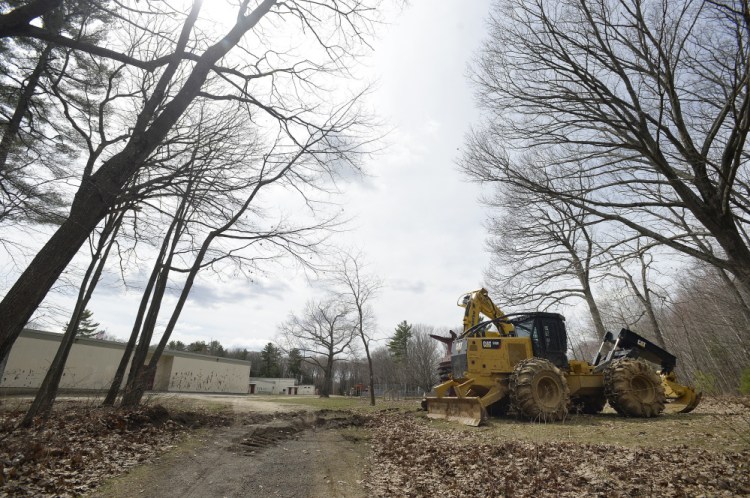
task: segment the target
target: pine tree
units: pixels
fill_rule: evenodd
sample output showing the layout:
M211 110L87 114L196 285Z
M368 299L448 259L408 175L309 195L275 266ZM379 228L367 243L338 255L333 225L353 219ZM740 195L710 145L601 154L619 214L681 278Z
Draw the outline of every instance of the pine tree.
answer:
M208 345L203 341L194 341L186 346L186 350L189 352L204 354L208 352Z
M290 376L298 380L299 380L302 374L302 364L303 358L301 353L298 348L294 348L289 351L287 361L289 377Z
M408 343L412 336L412 325L408 324L405 320L397 325L394 335L393 335L387 345L388 349L395 359L399 361L406 359Z
M208 345L208 354L214 356L223 357L227 355L224 348L218 340L212 340Z
M187 346L181 341L177 340L177 341L173 340L171 341L170 341L167 347L171 350L176 351L186 351Z
M270 341L261 352L261 377L278 377L280 374L280 366L281 352Z
M81 319L78 327L77 334L78 336L88 338L93 338L99 333L106 332L102 329L97 328L101 325L97 322L94 322L92 318L93 313L88 309L84 309L81 313ZM65 332L68 326L68 322L67 321L62 330Z

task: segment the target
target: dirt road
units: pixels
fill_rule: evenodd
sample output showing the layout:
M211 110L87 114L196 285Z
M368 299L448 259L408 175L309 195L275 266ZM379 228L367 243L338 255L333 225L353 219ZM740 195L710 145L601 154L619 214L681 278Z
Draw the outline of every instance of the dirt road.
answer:
M233 426L202 431L151 464L137 469L110 482L96 492L93 496L122 497L142 496L147 497L265 496L272 497L362 497L367 496L361 484L367 450L366 433L359 425L363 422L357 416L335 412L315 412L307 407L254 400L246 397L199 396L201 401L227 403L238 416Z
M750 496L750 443L748 403L744 400L705 400L694 413L646 419L624 419L609 409L599 416L575 415L558 424L535 424L508 418L493 419L477 429L446 422L429 420L407 404L400 408L381 406L374 410L332 399L304 406L275 402L281 398L225 397L199 397L203 404L232 407L236 421L232 426L202 430L156 460L137 468L98 489L95 496L118 497L212 497L216 496L301 497L425 496L442 497L469 496L557 497L606 496Z

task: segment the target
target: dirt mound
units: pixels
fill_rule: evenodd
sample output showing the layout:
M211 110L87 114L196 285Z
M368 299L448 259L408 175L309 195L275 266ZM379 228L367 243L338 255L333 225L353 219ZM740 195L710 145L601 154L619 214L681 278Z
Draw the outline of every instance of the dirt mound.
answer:
M278 444L285 440L296 439L300 433L306 430L322 430L364 426L371 421L371 417L348 411L321 410L317 412L302 411L289 413L280 413L264 416L244 417L243 424L251 427L236 439L236 451L244 453L254 453L265 448Z

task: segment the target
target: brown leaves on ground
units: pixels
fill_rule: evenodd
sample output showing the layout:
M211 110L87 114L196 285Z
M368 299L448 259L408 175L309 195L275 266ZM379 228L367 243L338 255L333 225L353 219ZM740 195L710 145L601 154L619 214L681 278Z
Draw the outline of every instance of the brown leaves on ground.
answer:
M558 442L534 443L518 440L500 441L488 439L485 430L450 431L426 420L404 415L381 415L382 419L374 425L372 462L366 481L369 493L374 496L451 497L502 496L514 497L567 496L571 497L588 496L612 497L617 496L698 496L713 497L750 495L750 450L725 453L691 449L684 445L667 448L626 448L613 445ZM670 434L664 434L665 442Z
M70 407L54 413L47 422L28 429L16 428L24 413L19 411L0 413L0 496L78 496L92 490L104 478L120 474L171 447L181 439L187 429L204 426L226 425L229 421L226 417L195 412L171 412L159 405L126 411L101 408Z

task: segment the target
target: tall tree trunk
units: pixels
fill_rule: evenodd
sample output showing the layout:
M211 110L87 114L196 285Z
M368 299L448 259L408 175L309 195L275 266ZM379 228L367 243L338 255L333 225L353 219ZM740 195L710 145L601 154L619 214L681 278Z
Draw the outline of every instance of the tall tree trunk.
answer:
M641 265L641 280L643 289L642 293L636 290L636 294L641 301L646 310L646 312L654 334L658 344L662 349L667 350L667 345L660 325L656 315L651 297L652 292L648 282L648 265L645 261L643 251L638 254ZM634 281L632 285L636 285Z
M333 388L333 357L329 355L327 359L326 366L324 370L324 379L320 397L324 398L328 398L332 392Z
M128 341L106 397L102 404L105 406L113 406L119 393L129 363L140 333L144 317L146 313L158 275L168 248L174 226L174 219L164 239L160 250L143 294L136 318Z
M147 380L151 374L156 372L158 362L166 346L177 323L201 266L207 252L215 236L215 232L207 237L202 246L191 268L167 327L166 327L159 343L153 352L149 363L145 369L148 374L140 379L143 381ZM128 394L127 399L123 396L123 406L137 406L141 401L146 389L145 381L134 384Z
M590 287L587 283L583 288L584 298L586 302L599 339L603 338L606 332L606 330L597 304Z
M147 387L147 382L150 377L150 372L145 363L162 302L169 279L169 271L179 235L175 234L170 252L160 270L147 315L141 332L139 341L132 358L128 379L122 397L121 406L126 407L138 406L143 393Z
M86 307L100 278L107 259L123 220L125 212L124 208L114 215L104 226L94 255L81 284L77 301L73 312L57 352L31 405L20 425L24 427L32 426L35 417L48 418L53 406L68 357L77 333L83 311Z
M12 346L23 328L64 269L77 253L79 249L109 209L106 202L89 188L83 186L81 191L74 202L69 216L40 251L8 292L0 304L0 314L3 318L0 322L0 358L7 356Z
M369 349L369 345L365 343L365 350L368 363L369 375L370 404L371 406L375 406L376 402L375 403L374 382L373 363L370 354Z

